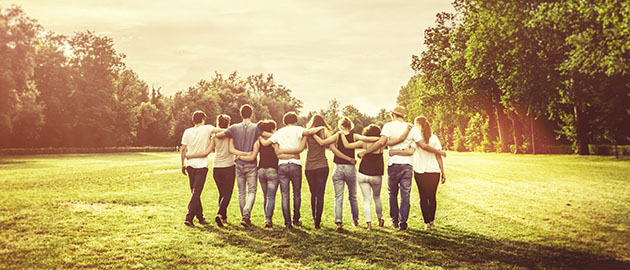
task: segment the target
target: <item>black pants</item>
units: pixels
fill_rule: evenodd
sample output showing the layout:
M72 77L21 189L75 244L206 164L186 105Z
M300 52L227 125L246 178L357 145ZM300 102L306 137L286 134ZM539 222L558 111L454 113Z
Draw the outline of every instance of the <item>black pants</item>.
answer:
M227 208L230 202L233 191L235 179L235 166L229 166L231 167L217 168L213 168L213 177L215 181L217 188L219 192L218 205L219 203L219 209L217 213L221 215L223 219L227 219Z
M313 219L315 224L320 224L323 210L324 202L324 197L326 184L327 178L328 180L329 168L327 167L310 170L305 170L305 175L307 179L309 186L311 194L311 204Z
M202 206L200 198L201 194L203 190L206 179L208 168L193 168L189 166L186 169L189 179L192 196L188 205L188 212L186 216L186 221L192 221L195 216L200 220L204 219Z
M414 172L414 177L419 190L420 196L420 204L423 216L424 222L427 223L434 221L436 210L436 194L440 177L440 173L425 173L419 174Z

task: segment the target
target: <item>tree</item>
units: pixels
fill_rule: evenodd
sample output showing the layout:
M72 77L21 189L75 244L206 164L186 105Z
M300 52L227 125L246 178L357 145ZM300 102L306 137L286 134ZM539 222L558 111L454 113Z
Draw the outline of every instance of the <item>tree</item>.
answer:
M42 107L37 98L38 93L28 81L33 73L35 51L33 46L37 41L37 34L42 31L42 27L30 18L17 6L12 7L0 9L0 60L0 107L0 144L4 146L22 142L12 142L17 136L12 136L17 120L23 129L14 133L24 135L28 128L41 126L43 120L35 116L41 114ZM29 133L28 138L31 140L38 136ZM27 124L23 121L32 121ZM19 115L25 113L29 115Z

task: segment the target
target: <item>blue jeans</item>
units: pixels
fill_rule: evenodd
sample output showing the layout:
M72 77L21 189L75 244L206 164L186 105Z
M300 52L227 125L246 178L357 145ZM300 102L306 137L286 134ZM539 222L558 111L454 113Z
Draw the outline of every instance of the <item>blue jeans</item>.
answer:
M301 165L297 164L289 163L287 164L280 164L278 170L278 176L280 184L280 188L282 199L282 209L285 225L288 226L292 224L291 216L290 203L289 184L291 184L293 188L293 201L294 209L293 222L298 222L300 219L301 191L302 173Z
M236 164L236 172L238 188L238 199L241 212L243 219L250 219L251 210L252 210L255 200L257 188L257 164Z
M258 173L259 181L263 192L264 202L263 207L264 205L265 221L271 223L272 223L272 219L275 205L275 200L279 182L277 171L277 169L273 168L259 168Z
M310 170L305 170L305 175L307 179L309 186L311 194L311 203L312 213L313 219L315 224L319 225L321 222L321 218L323 210L324 202L324 198L326 183L328 177L329 171L328 167L321 168Z
M388 186L390 210L390 216L394 225L403 224L401 225L406 226L409 215L410 205L410 196L413 172L412 165L408 164L395 164L388 166L387 170L388 176ZM401 194L400 209L398 203L398 195L399 189Z
M353 220L357 221L359 219L358 214L358 204L356 196L357 183L356 178L356 170L354 165L342 164L335 164L335 169L332 178L335 195L335 204L334 208L335 216L335 223L342 223L343 209L343 201L344 185L348 185L348 197L350 204Z

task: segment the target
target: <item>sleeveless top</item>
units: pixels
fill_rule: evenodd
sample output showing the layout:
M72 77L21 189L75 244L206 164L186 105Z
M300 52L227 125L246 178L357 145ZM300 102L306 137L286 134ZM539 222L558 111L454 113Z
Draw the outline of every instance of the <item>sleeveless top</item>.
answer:
M271 144L267 146L260 145L259 154L260 152L260 158L258 166L258 168L271 168L278 169L278 159L272 146L272 144Z
M311 170L328 167L328 162L326 157L326 153L325 151L326 147L319 144L312 136L308 136L306 141L308 146L307 152L305 170ZM324 133L323 131L318 132L318 136L322 137Z
M377 153L379 154L371 153L367 153L363 158L360 163L359 169L359 173L370 176L382 176L384 173L384 168L383 153Z
M343 153L351 158L355 157L354 152L355 154L355 149L349 149L344 146L341 138L338 138L338 139L336 143L336 147ZM335 156L333 160L335 164L344 164L353 165L350 162L342 158ZM349 143L353 143L354 141L353 134L355 133L351 132L349 134L345 135L348 142Z
M235 156L229 152L229 138L224 138L220 139L215 137L216 142L215 149L215 155L213 165L214 168L223 168L230 167L235 165Z

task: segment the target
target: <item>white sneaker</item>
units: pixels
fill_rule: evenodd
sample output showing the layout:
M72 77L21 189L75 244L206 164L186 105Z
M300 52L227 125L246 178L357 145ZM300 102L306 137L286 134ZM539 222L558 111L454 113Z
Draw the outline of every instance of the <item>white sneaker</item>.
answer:
M430 230L431 228L431 227L430 223L425 223L425 230Z
M435 226L433 221L429 223L430 229L433 229Z

